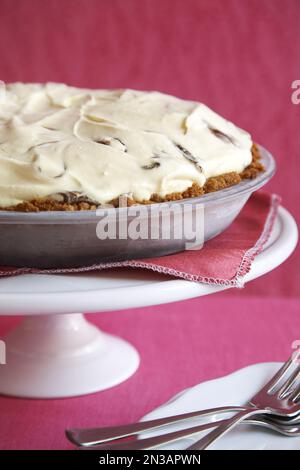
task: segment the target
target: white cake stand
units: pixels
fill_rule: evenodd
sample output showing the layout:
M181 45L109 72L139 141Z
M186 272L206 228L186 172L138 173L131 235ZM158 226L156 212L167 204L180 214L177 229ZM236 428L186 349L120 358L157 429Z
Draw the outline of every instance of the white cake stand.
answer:
M138 270L120 269L96 273L65 275L36 275L30 274L17 277L0 279L0 315L27 315L27 318L4 338L6 346L6 365L0 365L0 393L13 396L40 398L69 397L86 394L106 389L120 383L129 377L137 370L139 363L139 355L133 347L122 339L106 334L85 320L84 316L77 312L100 312L167 303L214 293L226 288L172 279L159 274ZM272 270L285 261L295 248L298 236L296 223L290 214L281 206L272 236L264 250L256 259L246 280L250 281Z

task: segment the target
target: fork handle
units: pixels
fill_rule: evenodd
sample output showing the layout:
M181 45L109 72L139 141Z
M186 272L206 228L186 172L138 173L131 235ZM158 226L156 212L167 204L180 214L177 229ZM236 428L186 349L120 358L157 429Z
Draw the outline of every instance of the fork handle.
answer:
M234 412L243 410L246 408L238 406L234 407L224 406L226 407L221 407L186 413L183 414L156 419L149 421L134 423L126 425L99 428L75 429L70 429L66 430L66 435L69 440L78 446L89 446L96 445L116 439L132 436L146 431L150 431L170 424L197 418L205 417L210 415L228 412Z
M251 409L244 410L239 412L229 419L222 423L216 428L207 434L202 438L188 448L188 450L205 450L217 440L223 436L231 430L237 425L241 422L248 418L255 415L264 414L269 414L268 410L264 409L255 409L251 408Z
M206 430L209 430L216 427L219 424L226 422L226 419L216 422L211 422L199 425L194 427L171 432L157 436L147 438L139 439L136 438L132 440L124 441L118 439L111 442L103 443L99 445L80 447L77 449L86 451L95 450L103 450L107 451L122 450L150 450L155 449L160 446L175 442L183 438L188 438L198 434Z

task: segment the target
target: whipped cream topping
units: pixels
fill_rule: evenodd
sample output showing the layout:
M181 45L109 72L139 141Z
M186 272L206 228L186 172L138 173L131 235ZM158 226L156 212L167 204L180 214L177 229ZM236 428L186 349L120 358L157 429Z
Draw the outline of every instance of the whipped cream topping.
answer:
M131 90L100 90L80 89L62 84L48 83L44 85L15 83L7 86L5 92L0 95L0 206L5 208L19 203L60 193L75 192L99 204L106 203L121 195L126 194L138 201L149 200L154 193L160 196L183 191L195 183L203 186L207 178L234 171L242 172L252 159L251 151L252 141L250 135L223 118L201 103L183 100L157 92L143 92Z

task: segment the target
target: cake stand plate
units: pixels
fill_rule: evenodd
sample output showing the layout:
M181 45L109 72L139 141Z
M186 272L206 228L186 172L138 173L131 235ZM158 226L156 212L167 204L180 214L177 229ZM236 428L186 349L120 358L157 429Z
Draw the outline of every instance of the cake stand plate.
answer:
M26 319L3 339L6 350L6 364L0 364L0 393L13 396L37 398L52 398L76 396L100 391L121 383L137 370L139 363L139 355L132 345L123 340L104 333L87 321L79 312L91 313L162 304L219 292L227 288L223 286L211 286L167 277L154 272L121 268L92 273L65 275L40 275L32 274L0 279L0 315L27 315ZM298 236L297 226L293 218L284 208L280 207L274 229L270 238L262 253L258 255L246 277L247 282L256 278L274 269L286 260L295 248Z

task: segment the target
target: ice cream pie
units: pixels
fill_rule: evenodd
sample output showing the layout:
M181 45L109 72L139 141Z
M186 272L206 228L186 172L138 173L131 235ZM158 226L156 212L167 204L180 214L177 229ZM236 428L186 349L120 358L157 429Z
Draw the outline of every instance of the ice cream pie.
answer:
M29 212L61 210L92 210L108 202L118 208L120 196L126 197L128 205L154 203L200 196L213 191L217 191L239 183L244 179L254 178L263 170L258 149L248 133L223 118L202 103L184 100L157 92L144 92L132 90L100 90L82 89L56 83L38 84L13 83L8 86L0 101L0 209Z

